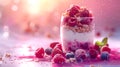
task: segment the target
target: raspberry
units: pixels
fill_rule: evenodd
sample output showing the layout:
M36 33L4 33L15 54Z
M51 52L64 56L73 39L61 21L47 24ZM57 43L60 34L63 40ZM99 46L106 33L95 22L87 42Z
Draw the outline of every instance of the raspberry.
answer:
M47 48L46 50L45 48L45 52L47 55L51 55L52 51L52 48Z
M89 17L89 11L87 9L83 8L84 9L80 9L82 10L81 13L80 17Z
M81 62L86 59L86 51L82 49L79 49L75 51L75 55L77 62Z
M90 43L88 42L84 42L86 43L81 44L81 48L86 50L90 49L89 48Z
M74 44L73 42L69 48L69 50L74 52L79 48L76 42L74 42Z
M58 48L54 48L51 55L52 55L53 58L56 54L58 54L64 55L64 53Z
M63 25L69 22L70 18L71 17L63 17L62 23L63 21L62 25L63 23Z
M69 21L68 25L72 27L74 27L77 23L77 19L73 18L72 17Z
M94 49L90 49L89 52L88 52L91 59L95 59L97 56L98 55L96 50Z
M81 24L85 24L89 25L92 21L92 18L83 18L80 22Z
M86 53L86 51L82 49L77 49L75 52L75 57L80 57L81 55L85 55Z
M105 51L103 52L102 52L100 56L101 60L109 60L109 53Z
M44 56L44 49L42 48L38 48L35 53L35 56L38 58L43 58Z
M59 48L62 52L62 45L61 44L57 44L54 48Z
M80 58L76 58L76 61L78 62L82 62L84 61Z
M78 57L76 57L77 62L82 62L85 58L86 60L86 55L81 55Z
M75 14L79 13L80 7L76 5L73 5L69 10L70 11L69 14L72 18Z
M111 49L109 47L105 46L104 45L101 49L101 52L104 52L105 51L109 53L111 52Z
M70 53L66 53L66 59L74 58L74 53L72 52Z
M52 61L55 63L61 63L59 64L65 63L65 57L64 59L63 55L59 54L57 54L53 57Z
M89 13L89 17L92 17L92 15L93 14Z
M51 48L53 48L58 44L60 43L58 42L52 42L50 45Z
M93 49L94 48L97 52L98 51L99 54L100 52L100 47L98 45L94 45Z

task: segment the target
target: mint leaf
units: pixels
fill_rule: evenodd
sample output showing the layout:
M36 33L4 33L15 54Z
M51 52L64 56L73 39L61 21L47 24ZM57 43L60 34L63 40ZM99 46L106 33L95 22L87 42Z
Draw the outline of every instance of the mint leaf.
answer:
M99 41L96 41L95 44L102 47L103 46L105 45L101 42Z
M108 38L106 36L102 41L102 42L105 46L108 42Z

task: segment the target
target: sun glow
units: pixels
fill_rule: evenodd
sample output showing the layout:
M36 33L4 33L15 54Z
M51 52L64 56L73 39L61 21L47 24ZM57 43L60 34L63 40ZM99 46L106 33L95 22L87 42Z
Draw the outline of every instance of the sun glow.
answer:
M27 4L28 10L30 13L30 14L34 14L39 12L40 10L39 6L40 8L40 1L42 0L27 0Z
M29 13L34 15L35 14L41 14L45 12L53 10L56 5L57 5L58 1L59 0L52 0L54 1L48 0L25 0L24 4L26 5L26 8Z

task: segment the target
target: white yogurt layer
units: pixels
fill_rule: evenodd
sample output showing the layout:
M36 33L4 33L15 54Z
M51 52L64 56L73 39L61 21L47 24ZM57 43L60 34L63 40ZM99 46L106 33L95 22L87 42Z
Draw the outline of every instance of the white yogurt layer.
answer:
M89 32L77 33L79 32L74 32L71 30L69 30L63 27L62 26L60 31L61 41L66 40L67 41L71 41L72 42L76 40L76 41L83 42L91 42L92 43L94 39L94 30Z
M63 46L63 50L66 52L70 52L69 51L70 44L67 43L70 42L73 44L71 45L76 45L77 46L76 42L75 44L76 41L80 43L85 43L86 42L93 43L94 37L94 30L93 30L89 32L77 33L79 32L73 32L72 30L68 30L67 28L61 26L60 33L61 41ZM90 46L90 45L89 44L89 46Z

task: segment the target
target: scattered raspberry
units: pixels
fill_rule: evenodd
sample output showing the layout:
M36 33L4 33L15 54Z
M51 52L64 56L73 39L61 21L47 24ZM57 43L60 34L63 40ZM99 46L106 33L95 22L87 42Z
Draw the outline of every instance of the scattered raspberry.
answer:
M62 52L62 45L61 44L57 44L54 48L59 48Z
M62 49L56 48L54 50L53 48L52 54L51 54L53 58L56 54L59 54L64 55L64 53L60 50Z
M38 58L43 58L44 56L44 49L42 48L38 48L35 53L35 56Z
M83 62L83 61L81 58L77 58L76 61L79 62Z
M100 47L98 45L94 45L93 49L94 48L97 52L98 51L99 54L100 52Z
M73 52L75 52L76 49L77 51L78 47L75 45L71 45L73 46L70 46L69 50Z
M101 52L104 52L105 51L109 53L111 52L111 49L109 47L105 46L104 45L101 49Z
M76 58L77 62L82 62L86 59L86 55L81 55L77 57Z
M77 49L75 52L75 56L78 57L82 55L85 55L86 53L86 51L82 49Z
M78 48L79 50L79 46L77 42L72 42L68 45L70 45L69 50L75 52Z
M61 63L59 64L65 63L65 57L64 59L63 55L59 54L57 54L53 57L52 61L55 63Z
M82 49L79 49L75 51L75 56L77 61L80 62L81 62L86 59L86 51Z
M89 52L88 52L91 59L95 59L97 56L98 55L96 50L94 49L90 49Z
M58 42L52 42L50 45L51 48L53 48L58 44L60 43Z
M90 49L89 48L90 43L88 42L84 42L86 43L81 44L81 48L86 50Z

